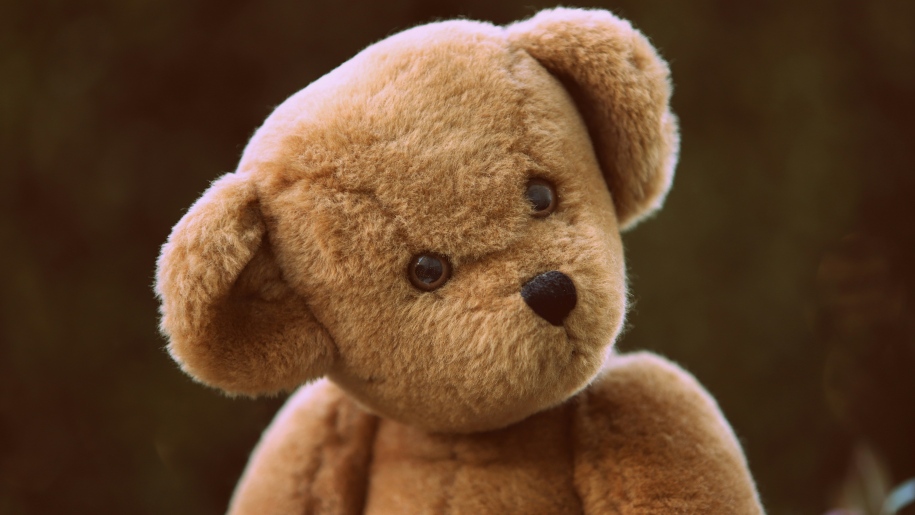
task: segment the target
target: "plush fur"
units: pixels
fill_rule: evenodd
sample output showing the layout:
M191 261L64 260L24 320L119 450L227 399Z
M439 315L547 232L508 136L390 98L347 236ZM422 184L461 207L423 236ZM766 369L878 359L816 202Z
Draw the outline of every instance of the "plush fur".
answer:
M281 104L251 139L237 171L217 180L174 229L158 262L157 292L162 301L162 326L174 358L194 378L233 394L255 395L287 390L326 376L295 394L262 439L237 490L231 508L234 513L758 513L762 512L740 448L714 402L686 372L652 355L615 356L611 350L623 322L627 296L620 232L659 207L670 185L678 146L667 68L642 35L606 11L554 9L506 28L470 21L449 21L417 27L378 42ZM520 296L522 284L547 271L559 271L573 280L576 306L559 326L539 317ZM415 255L430 252L448 258L454 271L449 281L432 292L417 290L408 279L407 266ZM531 177L553 184L560 204L547 218L535 218L523 192Z
M303 388L293 396L264 435L239 486L230 511L234 513L564 513L629 514L655 513L728 514L761 513L739 445L714 402L692 378L673 364L651 354L640 353L613 358L588 389L568 402L500 430L468 434L435 434L365 413L331 382L322 381Z

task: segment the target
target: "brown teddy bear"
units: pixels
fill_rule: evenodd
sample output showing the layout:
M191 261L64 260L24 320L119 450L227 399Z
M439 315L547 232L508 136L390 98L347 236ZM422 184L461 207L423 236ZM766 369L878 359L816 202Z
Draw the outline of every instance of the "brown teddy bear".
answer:
M669 109L668 68L642 34L604 10L553 9L505 28L461 19L416 27L376 43L280 105L251 139L236 171L216 180L175 227L158 260L157 291L170 352L187 374L231 394L262 395L298 388L261 439L231 501L230 513L432 513L745 514L763 511L740 446L714 401L688 373L652 353L617 355L610 351L623 323L627 298L621 233L659 207L670 185L678 151L677 124Z

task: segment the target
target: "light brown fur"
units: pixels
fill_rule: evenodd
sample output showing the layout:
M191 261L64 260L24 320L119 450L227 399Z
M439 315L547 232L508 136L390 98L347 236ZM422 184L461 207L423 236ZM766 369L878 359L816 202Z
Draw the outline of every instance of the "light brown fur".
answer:
M463 514L494 513L597 513L601 514L760 513L760 508L739 446L714 402L689 375L671 363L647 352L611 358L604 370L586 391L565 403L500 430L469 434L433 434L362 412L329 382L322 381L297 391L265 434L240 485L231 511L237 513L288 513L287 502L295 498L294 509L310 513L440 513ZM320 510L334 497L319 498L321 483L311 480L318 462L344 462L353 476L374 478L369 485L356 481L334 491L365 502L348 510ZM359 442L372 453L370 464L363 453L355 454L339 442ZM330 423L329 405L337 410L339 418ZM329 466L328 474L343 467Z
M231 505L235 513L578 513L757 513L761 510L740 449L714 403L688 374L651 355L616 357L610 352L626 310L626 285L620 232L659 207L670 185L678 146L675 119L667 107L670 91L666 67L642 35L607 12L557 9L505 28L469 21L450 21L418 27L379 42L284 102L250 140L237 171L216 181L175 228L159 259L157 285L170 352L188 374L230 393L252 395L288 390L323 376L329 377L296 393L261 440ZM559 270L573 280L579 301L561 326L552 325L528 308L518 291L527 280L548 270ZM447 256L455 273L439 290L420 292L405 277L411 257L425 251ZM559 195L559 208L547 218L534 219L523 191L530 177L551 181Z

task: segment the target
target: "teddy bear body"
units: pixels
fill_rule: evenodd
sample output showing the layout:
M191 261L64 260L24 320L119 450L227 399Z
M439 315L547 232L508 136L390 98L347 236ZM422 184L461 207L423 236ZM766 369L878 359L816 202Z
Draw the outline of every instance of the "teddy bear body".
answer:
M297 391L265 435L235 493L230 513L341 513L390 514L394 513L463 514L498 513L594 513L607 514L664 513L760 513L760 507L737 442L715 404L694 379L674 365L654 355L643 353L614 357L593 385L565 403L500 430L467 434L434 434L369 414L329 382L322 381Z
M217 180L174 228L158 262L157 291L162 301L162 326L173 358L196 379L232 394L257 395L301 387L265 433L232 500L233 513L761 513L759 502L739 445L716 405L692 377L669 362L649 354L615 355L611 348L623 325L627 299L621 232L660 206L670 185L678 149L676 121L669 109L668 69L645 38L625 22L604 11L556 9L506 28L463 20L416 27L377 43L279 105L251 139L236 171Z

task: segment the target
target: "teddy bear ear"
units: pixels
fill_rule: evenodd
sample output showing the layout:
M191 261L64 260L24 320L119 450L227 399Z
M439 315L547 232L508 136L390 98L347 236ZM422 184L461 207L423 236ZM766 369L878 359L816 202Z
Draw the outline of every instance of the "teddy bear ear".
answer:
M574 100L588 128L600 166L613 198L620 227L626 230L660 207L671 185L679 148L677 120L668 107L671 90L668 67L645 37L628 23L606 11L559 8L540 12L530 19L506 27L510 42L527 52L562 82Z
M247 176L233 173L217 179L174 228L158 259L155 290L161 302L161 330L169 340L168 350L183 370L201 382L234 394L255 395L290 390L325 373L331 364L334 354L333 343L326 331L315 319L303 298L294 292L284 280L268 240L255 189Z

